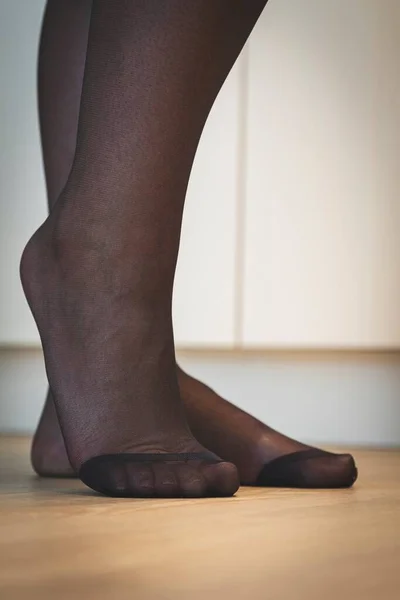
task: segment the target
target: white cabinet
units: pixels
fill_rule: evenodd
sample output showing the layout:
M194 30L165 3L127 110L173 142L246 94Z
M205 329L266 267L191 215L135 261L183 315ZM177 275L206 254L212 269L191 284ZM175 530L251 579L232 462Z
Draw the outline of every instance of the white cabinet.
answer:
M240 165L239 155L241 102L242 91L241 87L244 62L240 58L229 75L213 107L201 138L191 175L186 202L174 295L174 323L176 344L181 347L215 347L228 348L233 346L235 334L236 270L237 265L238 205L239 183L238 172Z
M347 2L272 0L259 21L250 42L248 85L246 202L243 292L242 346L250 347L392 347L400 345L400 81L398 66L400 51L400 4L393 1L357 0Z
M35 230L43 221L46 215L46 201L39 138L36 102L36 53L44 0L21 3L8 0L0 4L0 72L1 82L0 105L0 345L37 345L39 341L37 329L23 295L19 277L19 261L24 245Z
M179 348L358 347L400 347L400 79L398 66L400 53L400 3L396 0L338 0L270 0L252 35L247 53L235 65L214 105L199 146L188 189L174 296L174 322L176 343ZM45 189L42 172L36 109L36 49L44 0L28 2L22 19L18 3L7 0L0 10L0 70L2 81L0 104L0 207L0 344L37 344L39 339L19 284L18 262L24 244L46 215Z
M174 315L176 342L183 347L213 346L232 347L234 335L235 270L237 225L236 218L241 66L239 62L231 72L212 110L199 146L189 185L174 298ZM47 212L38 127L36 99L36 51L45 0L37 0L28 3L21 13L21 5L8 0L0 9L0 70L2 85L0 104L0 204L1 208L0 229L0 345L38 345L39 339L36 327L23 295L19 279L19 261L22 250L29 237L43 221Z

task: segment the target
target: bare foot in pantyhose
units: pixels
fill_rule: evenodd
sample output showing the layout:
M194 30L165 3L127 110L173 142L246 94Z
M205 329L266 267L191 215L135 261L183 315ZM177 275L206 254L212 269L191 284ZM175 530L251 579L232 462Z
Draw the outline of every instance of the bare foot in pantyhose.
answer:
M175 361L171 311L172 293L184 200L193 159L206 118L218 92L267 0L215 0L174 0L165 4L155 0L131 3L124 0L96 0L92 8L75 157L67 183L49 217L28 243L21 261L22 283L41 336L48 378L71 466L84 482L97 491L113 496L187 496L232 495L239 485L236 468L199 444L189 429L180 396Z
M80 132L87 153L77 152L78 184L89 181L86 192L80 192L72 228L65 230L61 261L55 242L33 246L24 269L25 285L41 324L46 354L55 346L55 354L48 362L63 360L55 386L56 393L61 381L58 404L79 403L79 390L88 389L76 414L69 414L65 433L73 454L77 452L68 430L81 430L86 453L120 449L119 431L133 421L132 431L127 431L122 447L136 450L144 403L148 430L156 420L167 423L156 405L161 400L180 412L171 338L169 313L159 332L151 321L146 327L138 314L143 311L133 293L132 305L125 307L128 323L112 309L112 301L120 305L122 299L115 288L104 299L95 287L108 288L110 282L119 282L121 265L113 266L103 236L113 251L118 249L112 238L114 230L118 241L125 232L124 227L110 227L123 209L122 220L129 225L125 247L120 248L125 269L137 268L143 248L154 256L144 280L156 281L160 270L152 240L173 257L177 244L181 206L194 148L211 101L263 6L264 1L202 0L160 2L147 0L147 11L136 2L129 7L116 0L110 14L104 14L104 2L97 2L89 61L89 81ZM326 454L281 435L221 398L211 389L178 369L178 384L191 429L201 444L237 465L242 483L252 484L333 487L351 485L357 475L351 456ZM47 3L40 42L38 91L42 144L49 205L51 211L65 186L73 164L92 4L91 0ZM75 471L68 458L52 398L48 397L32 446L32 464L38 475L75 476ZM86 240L79 258L79 224L103 210L107 201L112 204L100 227L86 228L95 247ZM143 212L142 196L146 201L151 226L131 228L129 220L136 222ZM101 365L106 359L106 340L118 351L105 372ZM158 437L148 448L152 452L160 446L177 450L168 432L164 445ZM108 420L118 434L102 441L107 447L98 447ZM174 422L186 448L187 427L179 415ZM139 255L128 256L129 243L135 234L143 239L135 244ZM110 391L119 398L108 416L107 397ZM115 190L130 198L133 212L123 205ZM98 430L89 435L100 439L86 446L87 437L94 425ZM68 244L77 255L68 258ZM100 27L103 42L96 41ZM54 289L58 279L62 279L60 289ZM117 408L123 415L122 424L116 412ZM168 348L168 357L163 350L163 342ZM85 330L90 334L79 342ZM81 332L75 328L83 320ZM118 347L124 337L125 348ZM144 312L156 310L149 305ZM190 434L188 448L194 443ZM127 25L121 30L121 18ZM104 23L98 21L103 11ZM82 370L84 377L74 377ZM99 399L92 396L99 389Z
M187 426L179 395L174 360L172 329L167 316L156 303L142 302L125 287L122 274L117 273L116 262L109 260L113 250L108 247L99 266L96 250L74 236L81 252L75 253L67 242L55 242L54 213L29 243L22 259L21 271L24 288L42 338L47 369L63 431L72 468L86 484L98 491L115 496L183 496L230 495L236 491L238 484L235 466L222 461L196 441ZM122 294L118 284L123 285L126 292ZM110 279L114 281L112 288L108 287Z
M178 377L181 393L190 427L196 438L226 460L233 462L238 468L241 483L245 485L254 485L288 487L323 488L350 487L358 477L353 457L349 454L335 454L316 449L283 435L226 401L210 388L185 373L178 366Z
M330 488L351 486L355 482L357 474L353 458L348 454L336 454L323 452L284 436L231 404L205 385L177 367L180 392L185 408L190 427L198 440L224 459L234 463L238 469L241 483L245 485L275 485L293 487L309 487ZM33 442L31 456L33 467L39 475L51 477L72 477L76 475L69 462L51 396L49 392ZM273 461L287 455L284 464ZM271 471L273 464L275 471Z

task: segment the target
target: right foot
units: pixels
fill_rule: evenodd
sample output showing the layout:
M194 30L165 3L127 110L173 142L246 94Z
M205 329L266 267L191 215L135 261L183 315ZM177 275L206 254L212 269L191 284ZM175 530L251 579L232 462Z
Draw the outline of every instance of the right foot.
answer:
M146 287L142 287L143 273L136 273L125 257L125 251L111 235L112 243L79 230L80 225L64 237L55 216L56 209L28 243L21 261L21 277L25 293L38 326L43 345L47 373L72 470L92 489L113 496L136 497L180 497L231 496L238 488L238 475L234 465L223 461L200 445L190 432L180 400L176 371L169 302L159 290L153 291L153 281Z

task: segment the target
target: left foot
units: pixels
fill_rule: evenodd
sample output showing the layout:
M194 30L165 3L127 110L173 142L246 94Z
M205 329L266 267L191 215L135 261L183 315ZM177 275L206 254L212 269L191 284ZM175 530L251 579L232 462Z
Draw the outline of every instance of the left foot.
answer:
M191 430L200 443L223 458L235 464L238 469L242 485L258 485L288 487L324 488L349 487L356 481L357 473L353 457L349 454L335 454L317 450L283 435L249 415L222 398L212 390L177 367L180 390ZM76 475L69 462L50 391L49 393L32 443L31 458L33 467L38 475L50 477L72 477Z
M75 477L77 476L70 463L56 412L54 402L49 389L36 431L33 438L31 448L31 463L34 470L39 476L46 477Z

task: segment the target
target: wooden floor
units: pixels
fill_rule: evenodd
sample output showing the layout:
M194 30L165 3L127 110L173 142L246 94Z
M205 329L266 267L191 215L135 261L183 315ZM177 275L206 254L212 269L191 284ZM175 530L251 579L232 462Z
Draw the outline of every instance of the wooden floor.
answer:
M243 488L233 499L187 500L150 500L108 499L95 494L75 480L40 480L31 473L28 460L28 440L0 437L0 596L1 600L40 599L190 600L213 599L329 600L333 599L392 600L400 598L400 452L355 452L361 478L353 490L304 491Z

